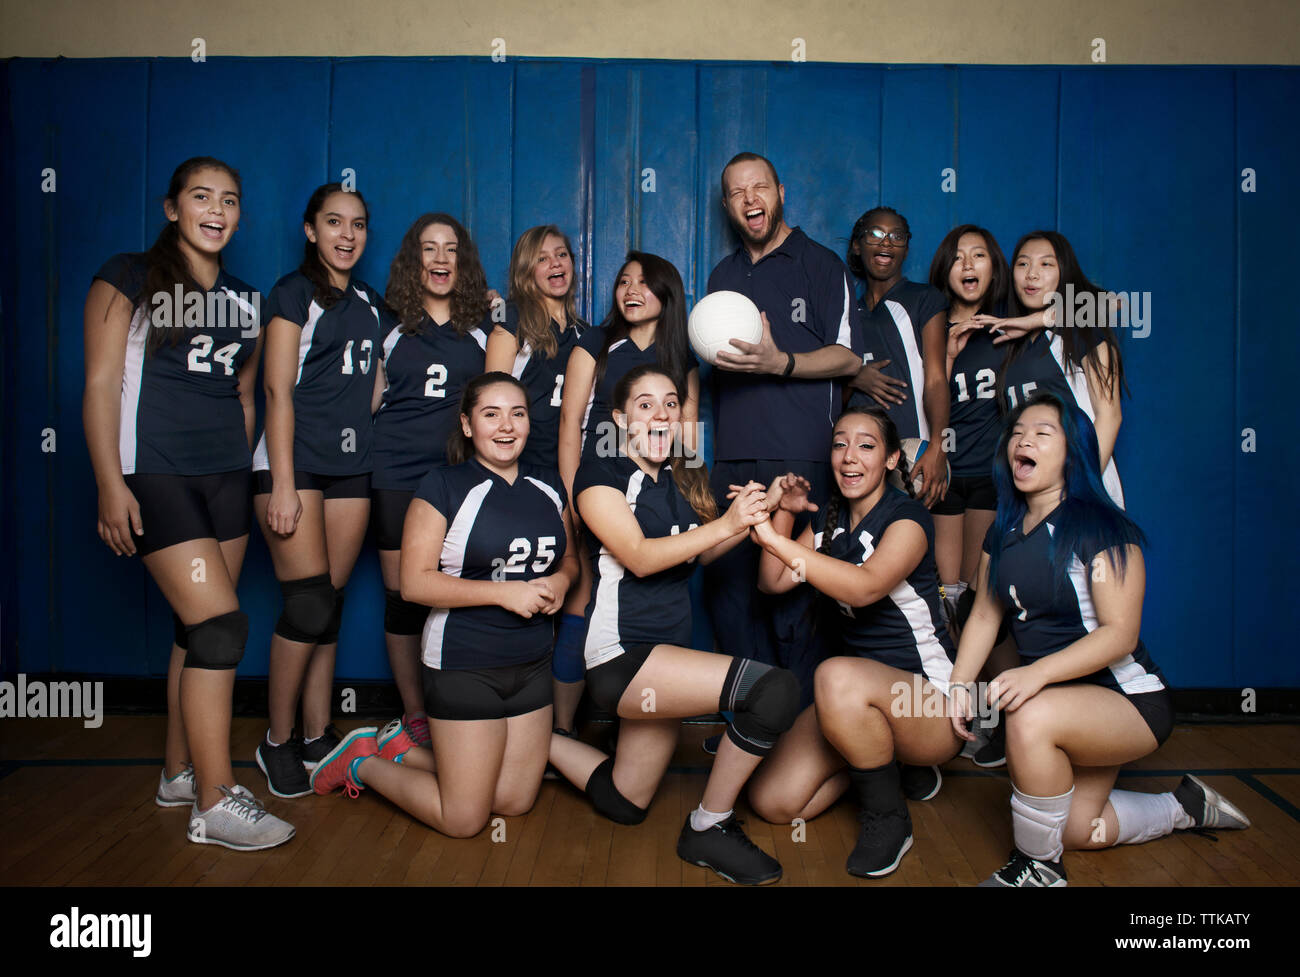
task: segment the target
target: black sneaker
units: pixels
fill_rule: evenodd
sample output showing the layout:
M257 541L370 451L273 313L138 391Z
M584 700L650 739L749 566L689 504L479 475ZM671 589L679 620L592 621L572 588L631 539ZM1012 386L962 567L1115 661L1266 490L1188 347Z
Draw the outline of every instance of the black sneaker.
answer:
M709 868L728 881L739 884L759 885L777 881L783 875L780 863L754 844L741 829L741 821L733 816L701 833L693 829L689 815L679 837L677 853L682 859L692 864Z
M1006 766L1006 756L1005 716L1001 716L997 725L990 728L988 740L975 751L971 759L977 766L988 769Z
M704 752L709 755L716 756L722 739L724 734L719 733L708 737L702 741L701 747Z
M846 862L846 869L849 874L860 877L881 877L893 873L912 844L913 840L910 816L904 811L882 814L860 810L858 815L861 826L858 842Z
M270 746L265 737L256 750L255 757L258 766L266 776L271 793L282 798L297 798L312 793L308 772L302 761L301 742L296 737L278 746Z
M320 737L310 742L303 742L301 748L302 762L307 770L311 771L342 742L343 736L333 724L328 724Z
M905 797L910 800L923 801L931 799L939 792L942 782L942 776L938 766L917 766L901 763L901 784Z
M1175 798L1194 822L1195 828L1230 829L1242 829L1250 827L1251 823L1246 815L1203 781L1191 775L1185 775L1173 793Z
M1061 861L1048 862L1035 859L1016 849L1011 852L1010 860L989 878L979 883L977 887L1067 887L1067 878Z

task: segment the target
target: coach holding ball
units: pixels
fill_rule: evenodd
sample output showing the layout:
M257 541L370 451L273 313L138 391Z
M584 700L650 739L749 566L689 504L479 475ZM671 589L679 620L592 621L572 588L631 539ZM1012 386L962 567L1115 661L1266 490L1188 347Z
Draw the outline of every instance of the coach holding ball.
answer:
M732 342L742 353L718 352L713 373L715 438L711 485L716 500L725 508L730 484L767 483L790 471L809 479L814 503L824 503L832 477L827 461L833 422L839 414L841 382L860 367L863 341L847 270L838 256L783 220L784 189L771 162L747 151L732 158L721 172L722 204L741 240L740 246L712 269L707 292L730 290L748 296L762 313L763 329L759 343ZM722 652L789 668L799 677L806 705L812 698L812 678L818 659L810 646L812 601L805 587L781 596L759 595L756 584L760 549L747 541L705 568L705 597Z

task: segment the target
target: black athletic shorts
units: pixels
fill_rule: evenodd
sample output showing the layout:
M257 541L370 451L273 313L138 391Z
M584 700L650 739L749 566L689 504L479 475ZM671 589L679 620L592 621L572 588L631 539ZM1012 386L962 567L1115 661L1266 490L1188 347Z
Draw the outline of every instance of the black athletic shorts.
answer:
M372 502L371 515L371 523L374 528L377 548L381 550L400 550L404 523L407 510L414 495L414 491L372 488L370 493Z
M971 509L996 511L997 505L996 490L991 476L953 476L950 480L945 497L931 508L930 512L935 515L960 515Z
M527 714L552 704L552 685L550 659L549 655L529 663L481 669L435 669L423 665L423 687L426 711L430 718L445 720L478 720L507 718Z
M586 674L587 692L598 707L611 715L617 715L618 705L624 693L648 658L655 646L650 644L633 644L624 646L625 652L617 657L588 670Z
M1158 746L1163 744L1169 737L1173 730L1175 718L1172 695L1169 688L1153 692L1132 694L1125 693L1125 697L1134 705L1155 736Z
M145 555L181 542L209 538L225 541L249 534L252 518L250 470L242 469L232 472L193 476L141 473L124 475L125 484L139 502L144 534L133 538L139 554Z
M370 494L370 473L343 476L321 475L295 470L295 489L321 491L325 499L360 498L368 498ZM272 493L273 481L270 470L262 469L253 472L255 483L255 494L260 495Z

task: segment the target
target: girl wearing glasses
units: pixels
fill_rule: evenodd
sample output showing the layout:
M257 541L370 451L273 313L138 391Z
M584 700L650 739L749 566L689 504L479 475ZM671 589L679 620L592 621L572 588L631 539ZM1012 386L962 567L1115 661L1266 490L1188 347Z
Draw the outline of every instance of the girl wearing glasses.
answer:
M906 219L890 207L878 207L865 212L854 225L847 260L850 270L865 283L860 303L866 350L862 369L849 385L848 407L862 409L877 403L885 408L896 425L916 479L917 495L928 508L945 496L949 471L942 436L949 420L949 393L946 366L947 302L943 294L928 284L910 282L902 275L911 235Z

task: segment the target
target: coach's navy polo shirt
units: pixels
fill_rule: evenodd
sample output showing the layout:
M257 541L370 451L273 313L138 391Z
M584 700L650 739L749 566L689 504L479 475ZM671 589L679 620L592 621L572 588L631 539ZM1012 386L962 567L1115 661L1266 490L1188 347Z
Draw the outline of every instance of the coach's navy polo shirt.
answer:
M707 292L730 290L747 295L768 318L776 346L784 352L805 353L833 344L844 345L861 357L864 343L846 266L835 253L810 239L796 226L778 248L753 264L744 245L718 263L710 275ZM713 398L716 430L714 457L718 462L756 459L794 461L827 461L833 422L840 412L842 386L839 379L808 380L735 372L713 368Z

